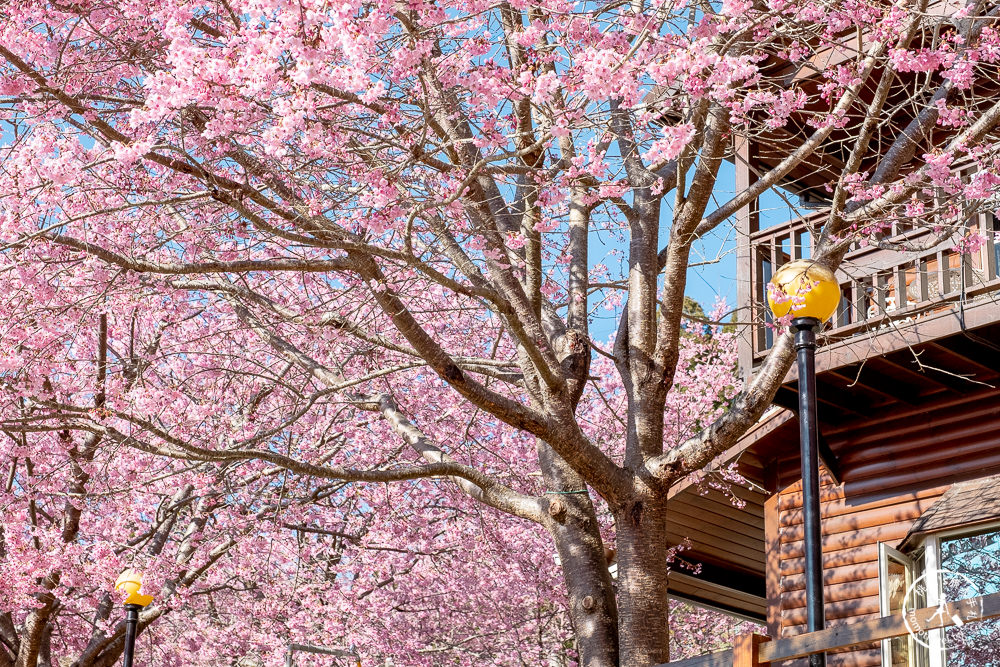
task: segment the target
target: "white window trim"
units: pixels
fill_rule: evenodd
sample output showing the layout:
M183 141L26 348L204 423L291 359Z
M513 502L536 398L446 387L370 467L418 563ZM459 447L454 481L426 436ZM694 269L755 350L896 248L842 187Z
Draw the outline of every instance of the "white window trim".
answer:
M974 525L962 526L926 535L920 544L924 549L924 573L937 572L936 576L923 578L926 588L926 603L928 607L936 607L941 599L943 583L940 576L941 562L940 544L942 540L1000 530L1000 520ZM928 643L929 647L927 667L946 667L945 638L945 628L928 631ZM880 611L883 616L887 613L887 603L883 604L883 582L887 581L885 554L890 552L898 560L898 551L880 542L879 547L879 577ZM882 660L883 665L890 665L887 650L887 642L883 641ZM900 555L912 562L904 553Z
M927 590L927 606L932 607L937 606L940 600L942 585L940 574L940 548L939 535L933 534L927 536L924 541L925 549L925 572L934 572L936 576L929 576L924 579ZM928 631L929 657L928 667L944 667L944 629Z

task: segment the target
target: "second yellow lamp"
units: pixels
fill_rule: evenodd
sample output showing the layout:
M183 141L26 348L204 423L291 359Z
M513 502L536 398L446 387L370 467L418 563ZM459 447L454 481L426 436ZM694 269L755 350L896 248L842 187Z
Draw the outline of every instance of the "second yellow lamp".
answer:
M115 587L115 591L125 591L127 596L123 604L133 604L145 607L153 601L153 596L147 595L141 593L142 579L142 574L133 570L125 570L119 577L116 582Z

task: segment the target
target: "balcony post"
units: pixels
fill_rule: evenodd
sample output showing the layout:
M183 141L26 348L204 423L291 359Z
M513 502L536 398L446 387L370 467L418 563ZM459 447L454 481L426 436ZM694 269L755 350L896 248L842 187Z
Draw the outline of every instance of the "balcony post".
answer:
M736 637L733 649L733 667L766 667L771 664L768 662L761 662L760 657L760 645L771 640L768 636L751 633Z
M752 370L757 331L754 304L756 285L762 279L757 275L756 264L750 237L759 230L759 207L757 198L753 198L748 204L740 208L736 214L737 238L737 321L750 324L739 328L738 357L740 371L747 378ZM734 136L735 188L737 192L748 189L756 180L756 175L753 168L757 158L757 146L745 137Z

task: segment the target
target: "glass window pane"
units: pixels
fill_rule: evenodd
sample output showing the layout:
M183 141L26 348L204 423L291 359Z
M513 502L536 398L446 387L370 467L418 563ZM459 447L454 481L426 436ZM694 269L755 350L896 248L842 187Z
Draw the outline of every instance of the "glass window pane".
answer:
M1000 531L994 530L976 535L941 540L942 583L944 595L949 602L1000 592ZM945 633L946 665L958 667L1000 667L998 652L1000 645L1000 619L992 619L948 628Z

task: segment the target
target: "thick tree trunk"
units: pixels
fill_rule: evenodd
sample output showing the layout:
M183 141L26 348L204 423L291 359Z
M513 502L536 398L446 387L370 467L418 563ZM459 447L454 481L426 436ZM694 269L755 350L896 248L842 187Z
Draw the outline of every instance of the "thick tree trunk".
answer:
M544 442L538 441L537 446L541 467L548 492L549 505L546 526L554 541L561 563L561 568L569 599L570 618L574 628L581 667L618 667L618 620L614 589L594 507L582 479Z
M648 498L630 502L616 515L618 572L619 646L621 667L648 667L669 661L669 604L667 590L667 560L666 513L662 501Z

